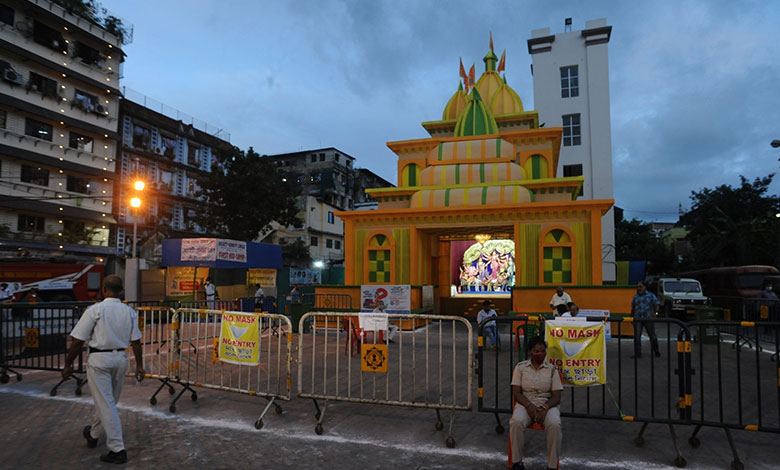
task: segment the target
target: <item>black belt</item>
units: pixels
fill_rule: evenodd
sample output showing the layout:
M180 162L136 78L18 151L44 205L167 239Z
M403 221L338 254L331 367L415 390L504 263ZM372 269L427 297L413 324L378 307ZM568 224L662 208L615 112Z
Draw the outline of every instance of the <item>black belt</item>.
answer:
M124 348L116 349L100 349L92 347L89 347L89 353L111 352L113 352L125 351L125 349Z

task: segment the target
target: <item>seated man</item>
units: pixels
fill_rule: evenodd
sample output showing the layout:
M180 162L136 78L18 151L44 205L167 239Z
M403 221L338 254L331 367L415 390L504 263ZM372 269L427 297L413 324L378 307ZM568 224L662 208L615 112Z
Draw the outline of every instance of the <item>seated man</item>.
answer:
M562 314L561 317L575 317L577 316L579 311L579 307L575 304L572 302L568 304L568 311Z
M524 470L523 458L524 430L533 422L541 424L545 427L547 438L547 468L557 469L561 446L562 434L559 405L563 387L559 373L554 366L546 362L546 343L540 335L529 339L530 360L522 361L515 366L511 382L513 398L516 403L510 421L510 442L513 462L512 470Z
M388 341L391 343L395 343L394 338L399 330L398 326L392 323L388 319L387 323L388 327ZM385 306L383 300L378 300L376 308L371 313L380 313L385 314Z

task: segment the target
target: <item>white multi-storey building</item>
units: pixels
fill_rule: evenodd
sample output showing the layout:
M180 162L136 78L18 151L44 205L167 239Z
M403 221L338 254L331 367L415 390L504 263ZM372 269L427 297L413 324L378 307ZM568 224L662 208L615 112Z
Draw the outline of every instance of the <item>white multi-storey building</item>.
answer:
M123 56L121 49L123 28L117 29L117 18L99 25L100 19L94 16L78 16L54 2L43 0L8 0L0 4L0 246L23 250L28 254L43 256L67 255L86 261L103 262L103 257L114 253L109 236L110 227L115 221L112 214L119 107L119 71Z
M613 199L612 157L608 60L608 45L612 27L607 25L605 19L587 20L585 29L571 32L571 19L566 19L565 32L551 36L549 27L532 31L527 47L532 57L532 69L534 88L534 106L539 114L539 121L550 127L563 126L563 138L557 174L565 177L585 175L582 196L587 199ZM602 217L602 255L603 279L605 283L614 282L616 278L614 221L613 208Z

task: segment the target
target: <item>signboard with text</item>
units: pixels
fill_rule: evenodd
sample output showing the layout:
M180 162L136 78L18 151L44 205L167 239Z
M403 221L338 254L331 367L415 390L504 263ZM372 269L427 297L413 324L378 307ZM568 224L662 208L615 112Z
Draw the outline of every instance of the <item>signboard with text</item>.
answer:
M547 342L547 361L558 368L562 374L563 384L568 385L586 386L606 383L606 344L604 332L604 324L600 322L567 321L553 320L545 322L545 338Z
M201 261L205 262L214 261L229 261L242 263L246 263L247 259L247 253L246 242L233 240L206 238L192 238L190 239L182 239L180 259L183 261Z

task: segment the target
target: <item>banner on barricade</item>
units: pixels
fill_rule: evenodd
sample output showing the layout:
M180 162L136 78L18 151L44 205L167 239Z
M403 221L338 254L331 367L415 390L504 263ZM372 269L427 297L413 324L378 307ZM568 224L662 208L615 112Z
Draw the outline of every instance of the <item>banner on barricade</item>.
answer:
M388 369L388 347L384 344L362 344L361 355L361 370L364 372L371 372L386 373Z
M258 319L257 315L247 314L225 313L222 316L218 359L224 362L241 365L259 365L259 338Z
M547 361L561 370L564 384L569 385L585 386L606 383L606 344L604 336L604 324L600 322L575 322L554 320L545 322L545 337L548 344L547 353Z

